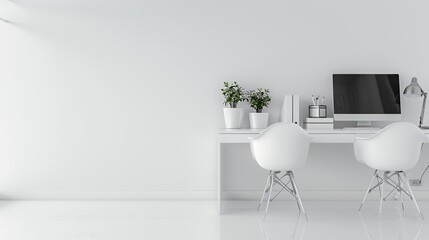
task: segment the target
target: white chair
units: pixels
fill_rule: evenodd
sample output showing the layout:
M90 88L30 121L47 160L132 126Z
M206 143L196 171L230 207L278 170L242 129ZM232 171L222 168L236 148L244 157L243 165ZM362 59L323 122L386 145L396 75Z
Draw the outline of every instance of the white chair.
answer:
M398 122L385 127L374 135L368 138L356 138L354 145L355 156L358 161L364 163L375 170L373 177L359 209L361 210L368 194L376 188L380 189L380 200L379 213L381 213L383 202L396 190L400 195L402 203L402 208L404 209L402 192L413 200L418 211L423 216L417 203L410 186L409 180L404 172L414 167L418 162L423 142L426 137L418 127L413 124L405 122ZM392 186L393 190L383 198L385 184ZM384 171L383 178L379 175L378 171ZM404 182L409 191L407 191L403 188ZM373 186L374 180L378 182ZM394 179L395 175L398 178Z
M265 194L268 193L265 215L267 214L270 201L274 200L282 190L285 190L294 196L297 202L299 208L304 213L307 218L298 190L293 172L295 170L304 165L307 159L310 141L310 137L302 128L295 124L287 123L276 123L269 127L256 137L251 139L250 146L253 157L262 168L269 170L269 175L258 207L258 211L263 201ZM273 187L277 184L282 187L280 191L277 195L271 198ZM289 180L286 184L281 180L287 175ZM281 177L277 176L283 173Z

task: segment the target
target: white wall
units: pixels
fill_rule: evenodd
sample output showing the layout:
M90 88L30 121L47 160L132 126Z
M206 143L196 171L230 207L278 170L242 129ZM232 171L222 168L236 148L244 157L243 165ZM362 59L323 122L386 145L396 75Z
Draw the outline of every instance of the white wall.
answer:
M302 114L306 114L311 94L326 95L331 105L331 73L400 73L403 88L413 76L419 76L422 88L429 89L429 34L427 30L429 3L424 1L382 0L313 0L297 1L287 0L269 1L247 0L203 1L61 0L5 0L0 3L0 17L10 20L11 24L0 22L0 198L215 198L215 141L217 129L223 127L221 86L223 81L237 81L248 89L262 87L271 89L273 101L269 109L272 122L278 121L282 98L285 94L292 93L301 95ZM309 164L297 174L303 191L324 197L324 191L362 190L367 186L370 170L354 162L351 145L314 145L311 150ZM264 172L251 163L248 147L243 145L235 149L226 149L225 190L258 190L264 182ZM417 122L420 100L403 99L404 120ZM429 153L425 148L419 168L409 174L416 178L428 161ZM429 183L419 188L429 190Z

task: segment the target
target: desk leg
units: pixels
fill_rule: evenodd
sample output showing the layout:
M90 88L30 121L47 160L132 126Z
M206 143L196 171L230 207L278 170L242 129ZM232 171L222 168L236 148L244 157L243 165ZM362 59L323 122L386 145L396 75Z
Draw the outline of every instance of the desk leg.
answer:
M221 159L221 145L222 145L219 141L217 144L217 189L216 187L217 193L217 211L218 215L221 215Z

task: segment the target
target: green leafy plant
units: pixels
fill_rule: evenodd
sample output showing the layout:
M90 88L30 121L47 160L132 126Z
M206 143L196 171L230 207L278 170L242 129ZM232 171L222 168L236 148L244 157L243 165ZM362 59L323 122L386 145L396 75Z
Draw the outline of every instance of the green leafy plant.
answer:
M250 91L246 94L247 96L246 98L249 102L251 107L254 108L257 113L261 113L264 107L267 107L271 101L271 98L269 94L271 92L267 89L257 88L259 89Z
M247 100L245 94L244 89L240 86L234 81L233 83L224 82L224 87L221 89L222 93L225 98L224 105L228 105L232 108L236 108L237 107L237 103Z

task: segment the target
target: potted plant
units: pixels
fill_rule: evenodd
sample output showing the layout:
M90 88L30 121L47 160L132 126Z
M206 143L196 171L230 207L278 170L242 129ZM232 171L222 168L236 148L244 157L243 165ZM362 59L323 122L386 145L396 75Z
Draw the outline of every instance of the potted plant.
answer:
M250 105L257 112L253 113L249 113L250 123L250 127L253 129L259 129L266 128L268 125L268 119L269 115L268 113L264 113L262 112L263 108L268 106L271 100L270 94L269 96L270 91L267 89L258 88L257 90L254 90L247 93L247 100L249 101Z
M224 116L225 124L226 128L240 128L243 118L244 113L244 109L240 108L237 108L237 104L242 101L246 100L245 93L242 87L235 82L232 83L224 82L224 86L221 90L223 95L225 99L224 103L227 107L223 109L224 111Z

